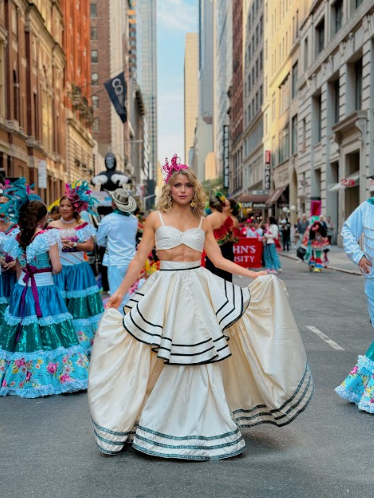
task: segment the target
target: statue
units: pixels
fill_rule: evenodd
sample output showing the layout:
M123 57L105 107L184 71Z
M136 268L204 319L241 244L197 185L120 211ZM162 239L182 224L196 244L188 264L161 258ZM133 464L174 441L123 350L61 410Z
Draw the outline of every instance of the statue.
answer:
M93 177L92 182L93 185L98 186L100 185L100 190L113 191L120 187L122 187L129 182L129 177L122 172L116 171L117 160L115 155L111 151L105 155L105 163L106 171L100 172L98 176Z

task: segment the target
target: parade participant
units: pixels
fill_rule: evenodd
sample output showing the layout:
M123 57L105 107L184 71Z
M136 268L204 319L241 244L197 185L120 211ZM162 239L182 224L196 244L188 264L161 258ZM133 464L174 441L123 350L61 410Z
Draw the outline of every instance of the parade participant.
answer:
M283 283L273 276L245 269L224 258L216 241L211 221L203 216L205 201L202 187L193 171L173 158L169 166L168 160L163 168L166 174L158 211L149 214L138 250L119 289L109 300L107 309L100 323L92 354L88 392L96 442L102 452L112 455L119 453L127 442L132 442L135 449L153 456L197 460L215 460L234 456L245 450L245 443L239 427L251 427L265 423L282 426L291 422L305 409L311 398L314 387L303 344L291 311ZM116 309L141 270L148 255L155 243L161 262L160 270L152 274L141 289L127 305L125 318ZM199 265L204 245L209 258L217 268L256 280L247 288L241 288L218 277Z
M11 221L6 219L6 214L2 213L0 216L0 262L1 266L0 273L0 325L3 323L4 315L6 309L10 301L15 283L16 283L16 262L11 256L4 251L4 245L6 242L7 238L11 233L14 226ZM0 205L8 204L9 198L3 194L6 190L5 186L0 185Z
M290 248L291 230L291 226L287 218L282 220L281 221L281 227L282 241L283 251L285 251L289 252Z
M234 223L232 219L228 214L224 212L224 207L228 206L229 202L223 194L218 191L209 201L209 206L212 213L208 215L209 220L212 225L214 236L221 250L223 256L231 261L234 261L233 244L230 242L233 234ZM217 268L207 256L206 258L206 269L207 269L216 275L230 282L232 281L232 274L224 270Z
M265 232L263 237L264 247L264 252L265 266L268 273L273 274L277 274L280 268L280 264L279 257L277 253L277 244L279 235L279 231L277 222L274 217L269 217L268 226Z
M136 238L138 227L138 221L136 217L131 214L137 207L135 199L129 195L128 191L124 189L117 189L112 193L108 192L112 198L113 212L103 218L98 228L97 245L107 247L103 261L103 265L108 266L108 277L110 292L111 296L117 290L125 276L129 265L135 254L136 246ZM130 295L126 295L121 305L122 309L128 300Z
M47 217L47 208L41 200L31 200L25 189L21 197L19 189L16 196L24 203L19 209L14 211L14 217L18 219L20 232L6 241L5 248L17 262L18 281L15 285L11 305L7 308L0 332L0 396L13 395L28 398L71 392L87 388L88 370L88 360L75 334L71 316L68 311L61 295L53 281L52 275L62 270L58 251L61 245L58 230L43 230ZM13 204L11 199L6 206Z
M308 262L310 271L320 273L325 266L322 260L322 254L324 251L328 252L330 247L326 229L320 221L319 216L312 216L311 221L311 225L308 226L304 234L303 240L300 248L306 250L305 258Z
M233 224L231 242L236 243L239 241L241 233L240 232L240 225L239 221L237 217L240 212L241 207L240 203L238 203L233 199L228 199L228 201L223 208L223 212L232 218Z
M87 353L90 352L96 328L104 310L98 286L93 272L89 264L85 259L85 253L93 251L94 245L93 237L96 233L94 227L87 222L82 222L80 214L83 210L91 213L95 201L91 196L87 181L77 181L75 188L68 184L65 194L60 200L60 207L61 219L48 224L48 228L55 228L59 229L62 245L62 254L61 259L62 271L54 277L55 282L66 301L68 309L72 316L75 329L80 343Z
M373 268L374 252L374 196L360 205L349 217L345 222L342 231L343 243L346 254L353 263L357 264L364 278L365 286L365 291L371 323L374 327L374 272ZM358 405L359 410L374 414L374 340L364 355L359 355L357 363L348 376L334 391L343 398ZM374 175L369 178L370 187L374 187ZM363 234L363 249L361 249L359 242Z

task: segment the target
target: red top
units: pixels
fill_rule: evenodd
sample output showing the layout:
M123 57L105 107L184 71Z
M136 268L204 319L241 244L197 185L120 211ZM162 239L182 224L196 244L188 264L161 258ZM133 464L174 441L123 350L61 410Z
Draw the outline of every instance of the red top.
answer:
M234 226L234 222L230 216L228 216L222 225L218 228L213 230L214 236L217 241L218 245L223 245L225 243L231 238Z

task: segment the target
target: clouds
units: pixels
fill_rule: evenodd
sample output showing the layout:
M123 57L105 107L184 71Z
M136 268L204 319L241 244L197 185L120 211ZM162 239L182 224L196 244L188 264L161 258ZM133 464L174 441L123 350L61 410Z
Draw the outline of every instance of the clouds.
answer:
M197 27L197 15L196 2L191 2L191 0L163 0L157 3L158 30L175 31L180 31L185 32L196 31Z

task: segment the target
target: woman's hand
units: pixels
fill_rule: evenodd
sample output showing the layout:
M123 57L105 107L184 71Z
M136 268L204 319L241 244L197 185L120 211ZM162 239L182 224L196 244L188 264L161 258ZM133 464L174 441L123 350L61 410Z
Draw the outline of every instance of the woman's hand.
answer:
M261 276L266 276L268 275L266 271L262 271L254 272L251 271L251 278L256 279Z
M3 264L4 271L15 271L16 263L15 259L14 261L13 261L6 263Z
M106 309L113 308L118 309L121 304L124 294L119 293L121 292L116 291L109 299L106 305Z
M361 273L365 274L369 274L371 271L372 264L364 255L359 262L358 265L361 272Z

